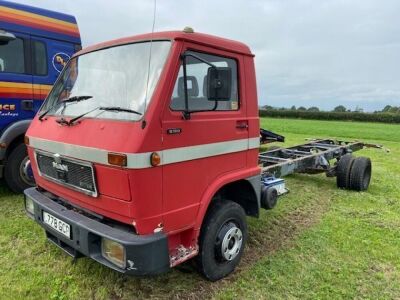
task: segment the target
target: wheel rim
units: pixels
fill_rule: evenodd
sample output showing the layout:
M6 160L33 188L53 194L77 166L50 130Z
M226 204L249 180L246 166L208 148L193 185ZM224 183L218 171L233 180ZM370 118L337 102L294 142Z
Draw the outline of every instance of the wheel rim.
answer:
M20 171L19 169L20 176L23 182L28 185L31 186L35 185L34 184L34 179L30 161L28 156L26 156L23 160L20 165Z
M222 261L232 261L237 257L240 252L242 246L243 240L243 234L241 230L235 223L231 222L226 222L221 228L217 237L216 244L216 253L218 258Z

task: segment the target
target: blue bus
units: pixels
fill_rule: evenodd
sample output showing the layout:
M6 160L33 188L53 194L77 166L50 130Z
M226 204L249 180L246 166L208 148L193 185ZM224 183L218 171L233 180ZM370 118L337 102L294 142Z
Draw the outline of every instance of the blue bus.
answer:
M24 143L24 135L31 121L41 105L64 66L72 55L81 48L81 42L79 30L75 17L66 14L0 0L0 178L4 177L6 183L13 192L20 192L34 184L29 161Z

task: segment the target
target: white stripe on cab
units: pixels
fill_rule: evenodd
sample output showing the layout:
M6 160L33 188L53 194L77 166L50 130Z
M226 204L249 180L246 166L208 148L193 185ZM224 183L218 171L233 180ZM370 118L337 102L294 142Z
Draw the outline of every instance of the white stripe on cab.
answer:
M161 165L176 163L197 159L232 153L243 151L250 149L258 148L260 144L259 137L255 138L235 140L206 144L185 147L173 148L160 151L155 150L151 152L135 153L118 153L127 155L127 164L126 168L135 169L151 168L150 157L151 153L156 152L160 154L161 158ZM57 153L64 156L100 164L109 165L108 160L108 155L109 151L102 149L58 142L34 137L29 137L29 143L32 148L53 153Z

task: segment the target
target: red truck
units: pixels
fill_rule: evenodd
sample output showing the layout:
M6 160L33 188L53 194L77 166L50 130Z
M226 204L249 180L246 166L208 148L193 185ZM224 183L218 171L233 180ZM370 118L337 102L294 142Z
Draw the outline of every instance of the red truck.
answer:
M371 161L363 157L354 158L351 153L367 145L360 142L346 142L327 139L313 140L303 145L259 153L260 135L254 57L247 45L234 41L187 30L181 31L152 33L110 41L87 48L74 55L62 72L42 107L30 126L25 138L37 186L25 190L25 207L28 215L44 228L47 239L74 257L87 256L119 272L135 275L159 274L195 256L200 272L209 280L217 280L231 273L239 263L248 234L246 216L258 217L261 208L270 209L275 205L279 196L287 192L283 176L296 172L315 173L325 172L329 176L336 176L338 187L366 191L371 179Z

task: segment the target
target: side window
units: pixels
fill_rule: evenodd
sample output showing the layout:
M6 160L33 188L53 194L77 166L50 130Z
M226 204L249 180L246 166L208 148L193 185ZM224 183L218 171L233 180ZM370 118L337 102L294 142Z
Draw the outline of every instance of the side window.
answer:
M24 47L24 43L22 39L18 38L11 41L6 44L0 45L0 72L19 73L25 73L25 64Z
M45 43L37 41L33 41L32 43L33 55L33 69L34 75L44 76L47 75L48 69L47 60L47 56L46 47Z
M234 59L191 51L188 52L191 53L200 58L209 62L218 67L230 67L232 71L232 81L231 98L227 101L220 101L208 100L207 89L207 77L209 65L190 56L187 56L186 61L187 88L188 92L188 108L190 111L209 110L226 111L239 109L238 85L237 68L237 64ZM181 65L176 83L175 84L170 106L171 109L175 111L181 111L185 110L185 95L183 71L183 66Z

